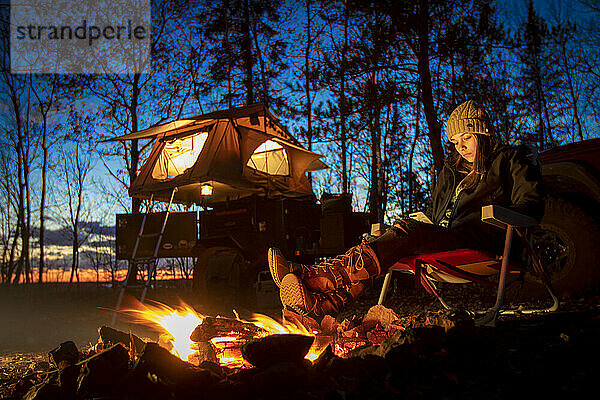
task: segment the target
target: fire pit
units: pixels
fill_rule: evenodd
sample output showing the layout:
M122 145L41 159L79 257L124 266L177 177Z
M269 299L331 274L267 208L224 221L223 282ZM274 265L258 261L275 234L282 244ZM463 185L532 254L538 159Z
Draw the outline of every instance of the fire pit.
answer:
M91 348L79 351L72 343L64 343L51 352L50 363L37 361L17 376L8 376L0 365L0 399L83 399L100 398L123 399L229 399L300 398L323 399L356 398L503 398L550 394L584 394L593 381L599 349L596 343L600 328L600 312L597 306L546 316L529 316L502 321L496 328L476 327L467 314L428 311L399 317L391 310L381 307L371 308L363 317L339 322L328 317L319 323L288 312L280 322L265 316L256 316L247 320L197 315L190 307L173 308L154 303L130 312L145 324L160 323L165 329L158 342L151 342L132 334L105 327L99 329L100 342Z

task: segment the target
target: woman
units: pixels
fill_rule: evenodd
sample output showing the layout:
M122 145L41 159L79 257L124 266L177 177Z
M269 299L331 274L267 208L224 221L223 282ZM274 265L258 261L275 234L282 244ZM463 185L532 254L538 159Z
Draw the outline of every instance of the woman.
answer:
M374 240L351 248L344 254L310 267L288 262L276 248L269 249L268 260L273 279L280 288L280 295L283 305L300 313L319 318L326 314L335 314L349 302L359 296L373 279L383 274L401 257L444 251L460 248L475 248L499 253L503 247L504 231L481 221L481 209L483 205L495 204L510 208L540 220L543 214L544 202L540 168L529 159L529 152L525 149L498 145L497 139L492 135L491 126L484 111L469 100L456 108L447 121L446 135L457 151L444 165L432 195L432 204L427 213L433 225L410 219L398 221L381 236Z

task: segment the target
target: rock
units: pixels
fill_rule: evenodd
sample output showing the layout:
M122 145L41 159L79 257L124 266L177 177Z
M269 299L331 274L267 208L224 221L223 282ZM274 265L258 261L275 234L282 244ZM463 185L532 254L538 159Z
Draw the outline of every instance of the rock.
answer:
M135 376L147 376L151 374L155 375L172 390L176 398L185 398L203 393L215 384L221 378L208 369L200 368L177 357L155 343L149 342L138 360L135 367Z
M287 397L293 392L306 386L307 377L306 368L300 368L297 362L288 362L277 363L253 376L252 383L255 393L268 393L271 391L278 391L282 394L282 398ZM286 396L283 396L284 392Z
M49 359L52 364L59 368L63 368L69 365L76 364L79 360L79 353L77 347L73 341L67 341L62 343L56 348L49 352Z
M320 370L324 368L330 361L332 358L337 357L333 351L332 348L331 344L328 344L326 348L319 355L317 359L313 362L313 366L316 370Z
M369 309L367 313L362 320L362 324L365 330L368 330L379 324L385 329L393 322L399 319L398 315L392 310L382 305L375 305Z
M267 368L275 364L288 361L291 362L302 363L314 340L315 337L295 334L276 334L249 341L241 349L243 357L254 366L263 368Z
M324 334L333 334L337 332L337 327L340 325L335 318L329 315L325 315L321 322L321 326L320 324L321 329Z
M60 370L58 374L58 383L61 389L62 394L64 398L74 398L77 390L77 380L81 370L81 366L77 364L66 367Z
M419 327L413 328L408 332L407 339L409 343L415 346L417 353L430 353L439 350L442 346L446 338L445 328L438 326L429 326L425 327Z
M44 382L30 388L28 392L24 395L23 400L61 400L61 391L59 386L53 383Z
M121 384L128 371L129 353L127 349L123 345L119 343L85 360L80 363L81 369L77 382L77 397L112 395L121 391Z

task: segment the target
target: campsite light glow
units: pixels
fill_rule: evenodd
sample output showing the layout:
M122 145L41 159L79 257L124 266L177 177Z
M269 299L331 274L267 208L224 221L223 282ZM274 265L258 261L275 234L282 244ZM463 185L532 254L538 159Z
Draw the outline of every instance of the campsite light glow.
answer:
M201 187L201 195L204 196L211 196L213 192L213 188L212 185L208 184L203 184Z

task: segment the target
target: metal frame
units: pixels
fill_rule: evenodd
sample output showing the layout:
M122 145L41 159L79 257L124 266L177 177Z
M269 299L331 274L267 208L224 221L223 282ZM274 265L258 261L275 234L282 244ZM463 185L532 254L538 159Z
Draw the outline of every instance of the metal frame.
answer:
M537 225L536 221L531 217L497 205L482 206L482 221L506 230L504 247L495 303L476 323L480 325L494 326L503 304L507 276L509 268L509 259L514 231L520 232L516 228L527 228ZM420 280L421 285L431 294L438 298L445 309L450 308L438 292L430 278L423 272L422 261L417 258L413 262L413 266L404 263L404 267L400 267L389 269L385 277L381 292L379 297L378 304L382 304L390 284L392 273L396 271L415 274L416 278ZM553 301L553 305L545 309L528 310L522 313L545 312L552 312L557 310L560 302L552 286L549 277L529 245L529 251L535 270L548 292Z

